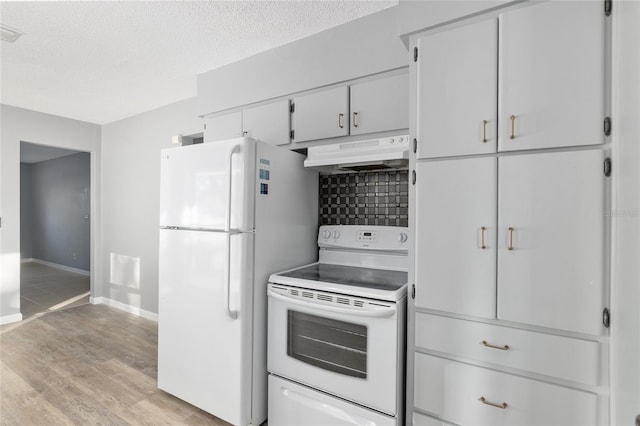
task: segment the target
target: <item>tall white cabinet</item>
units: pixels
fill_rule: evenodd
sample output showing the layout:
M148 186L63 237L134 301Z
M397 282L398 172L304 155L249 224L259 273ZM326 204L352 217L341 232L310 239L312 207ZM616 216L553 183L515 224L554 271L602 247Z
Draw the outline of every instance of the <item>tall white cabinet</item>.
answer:
M411 137L416 141L410 164L416 180L411 190L412 222L416 232L411 278L413 287L409 301L407 418L415 425L594 425L608 422L608 384L609 222L606 213L610 207L609 148L605 125L607 102L606 18L601 2L526 2L514 7L437 28L409 37L414 61L410 67L413 89Z

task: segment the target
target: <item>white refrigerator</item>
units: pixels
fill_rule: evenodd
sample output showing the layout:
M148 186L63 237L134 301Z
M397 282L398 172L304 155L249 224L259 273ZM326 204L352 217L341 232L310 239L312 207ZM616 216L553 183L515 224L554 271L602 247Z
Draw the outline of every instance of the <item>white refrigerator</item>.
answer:
M161 154L158 359L158 387L236 426L259 425L267 418L267 376L266 361L267 315L266 286L270 273L315 261L317 257L318 173L303 168L303 155L247 138L164 149Z

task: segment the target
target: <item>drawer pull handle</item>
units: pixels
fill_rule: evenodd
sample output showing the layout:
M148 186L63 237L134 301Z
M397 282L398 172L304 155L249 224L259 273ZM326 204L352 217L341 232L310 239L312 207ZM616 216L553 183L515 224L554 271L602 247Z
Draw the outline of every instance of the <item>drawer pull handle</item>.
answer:
M516 119L515 115L511 115L510 117L511 125L511 130L510 139L515 139L515 119Z
M513 250L513 237L514 227L509 227L508 230L508 250Z
M358 127L358 112L353 112L353 125L354 127Z
M489 401L483 396L479 398L481 399L480 400L483 404L491 406L502 409L506 409L508 406L509 405L505 402L504 402L500 404Z
M485 347L497 349L506 351L510 350L510 346L508 345L499 346L488 343L486 340L483 340L482 343Z
M487 127L488 121L486 120L482 120L483 128L483 138L482 142L485 143L487 142Z
M344 114L340 113L338 116L338 124L339 128L343 128L344 126L343 122L344 116Z
M483 226L481 228L481 249L486 249L487 247L485 241L485 235L487 227Z

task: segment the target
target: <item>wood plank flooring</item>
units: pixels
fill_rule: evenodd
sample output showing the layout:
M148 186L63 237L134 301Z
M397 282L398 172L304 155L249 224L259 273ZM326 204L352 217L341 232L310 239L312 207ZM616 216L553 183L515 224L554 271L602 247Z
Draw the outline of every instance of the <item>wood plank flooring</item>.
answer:
M35 316L22 322L0 326L0 425L227 425L229 424L164 392L157 389L157 323L105 306L88 304Z

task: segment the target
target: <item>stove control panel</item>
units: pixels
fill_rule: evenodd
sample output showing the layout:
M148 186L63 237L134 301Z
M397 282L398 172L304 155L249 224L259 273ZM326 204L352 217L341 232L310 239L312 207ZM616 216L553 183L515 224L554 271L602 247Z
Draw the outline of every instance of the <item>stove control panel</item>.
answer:
M391 251L408 252L409 234L407 227L387 226L343 225L326 225L320 227L318 238L318 247L325 248L362 249Z

